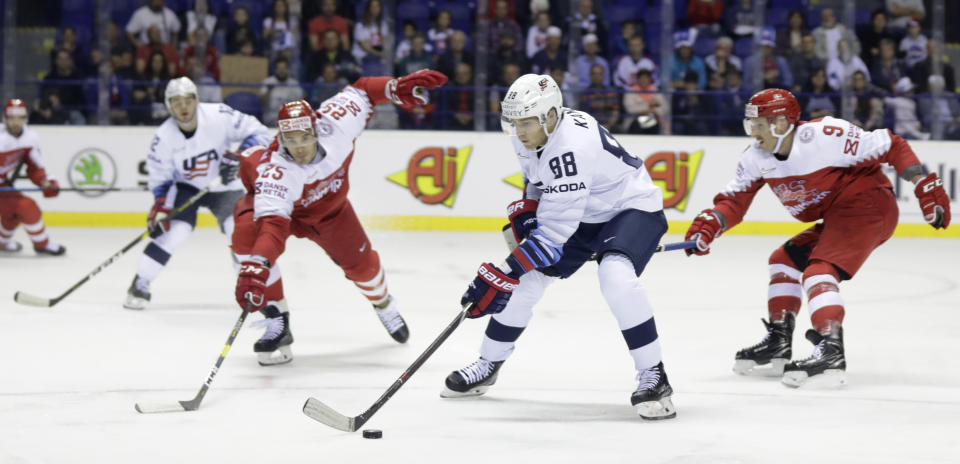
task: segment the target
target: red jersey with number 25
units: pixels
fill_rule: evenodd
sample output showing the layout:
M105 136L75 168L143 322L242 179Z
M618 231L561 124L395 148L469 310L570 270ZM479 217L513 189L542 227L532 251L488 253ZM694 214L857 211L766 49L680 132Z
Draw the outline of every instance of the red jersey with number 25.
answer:
M715 209L726 216L728 229L741 222L756 193L764 184L768 185L791 215L802 222L812 222L822 218L832 204L866 190L879 187L891 187L890 181L881 169L880 163L892 165L899 175L906 168L920 163L906 141L884 129L865 131L849 122L838 118L826 117L801 123L797 126L789 156L781 161L772 154L762 150L757 140L742 153L735 177L714 199Z

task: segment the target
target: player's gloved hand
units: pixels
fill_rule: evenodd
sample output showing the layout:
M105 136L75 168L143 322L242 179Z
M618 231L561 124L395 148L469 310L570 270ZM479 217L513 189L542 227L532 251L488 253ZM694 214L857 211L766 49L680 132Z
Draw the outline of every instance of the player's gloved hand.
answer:
M503 311L511 296L513 291L519 283L518 279L510 274L506 274L491 263L483 263L478 270L478 275L471 283L461 299L461 305L473 303L472 307L468 312L467 317L474 318L489 314L495 314Z
M711 242L725 229L725 222L720 214L710 209L705 209L695 218L685 235L685 241L695 241L697 246L695 249L689 249L685 250L688 256L693 254L702 255L708 254Z
M42 192L44 197L48 198L55 197L59 194L60 188L58 182L54 179L48 179L46 183L44 184Z
M442 73L432 70L424 69L396 79L396 87L391 93L391 98L397 105L416 106L421 106L429 103L429 98L424 89L432 89L441 86L447 82L448 78Z
M950 222L950 200L945 192L942 179L935 173L931 173L916 183L915 194L919 201L923 216L926 222L936 229L942 228L946 229Z
M536 215L538 204L536 200L525 199L510 203L507 208L508 218L510 222L511 229L517 244L521 242L538 226Z
M258 311L266 306L266 284L269 274L269 268L268 263L255 260L249 260L241 263L240 271L238 276L235 294L238 303L243 309L249 302L252 312Z
M220 161L219 168L219 174L222 184L226 185L236 179L240 165L240 158L234 153L226 151Z
M241 143L238 148L238 152L241 152L253 146L267 146L271 143L271 139L267 135L253 134L244 139Z
M150 231L150 236L154 238L158 237L169 230L170 226L169 222L167 219L171 211L169 207L166 206L166 197L159 197L156 201L149 212L147 222L147 226Z

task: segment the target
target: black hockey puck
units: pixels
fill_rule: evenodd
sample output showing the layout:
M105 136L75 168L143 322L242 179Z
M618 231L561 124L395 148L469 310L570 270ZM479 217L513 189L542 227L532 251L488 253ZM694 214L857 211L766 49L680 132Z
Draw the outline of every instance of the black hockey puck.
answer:
M378 439L382 438L382 431L377 429L365 429L362 433L363 438L374 439Z

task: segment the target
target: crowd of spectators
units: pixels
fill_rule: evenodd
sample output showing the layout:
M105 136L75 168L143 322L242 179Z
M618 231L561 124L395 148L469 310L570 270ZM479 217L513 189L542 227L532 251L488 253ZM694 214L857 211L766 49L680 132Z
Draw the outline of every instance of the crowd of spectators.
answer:
M523 73L551 74L563 88L566 106L587 111L612 132L740 135L743 103L753 91L767 87L787 88L798 94L805 119L840 114L853 107L853 120L867 129L890 127L908 138L929 138L934 115L941 117L947 138L960 139L960 106L953 67L943 60L942 45L925 34L926 11L921 0L880 0L853 30L837 19L839 10L828 7L794 9L777 21L780 10L769 10L761 27L751 0L690 0L683 3L670 44L661 46L658 2L651 0L580 0L578 10L569 10L568 2L540 0L491 0L487 12L460 1L398 0L396 10L387 12L381 0L355 2L332 0L183 0L175 2L150 0L121 22L115 18L106 32L110 56L103 55L95 32L80 43L75 26L62 26L30 118L36 123L81 124L95 116L99 82L107 80L111 124L156 124L166 117L162 91L168 79L186 74L199 85L201 101L224 101L224 94L236 94L221 65L224 54L264 58L269 74L262 82L246 83L243 94L255 94L256 114L271 125L281 104L301 97L317 104L360 75L405 74L431 67L449 76L448 86L433 93L433 104L423 108L399 108L401 127L473 130L476 103L483 102L488 128L494 129L501 92ZM917 111L918 104L936 106L938 111ZM944 92L952 98L932 98L930 92ZM660 70L670 49L670 69ZM939 60L942 74L933 76L934 63ZM785 2L801 6L807 0Z

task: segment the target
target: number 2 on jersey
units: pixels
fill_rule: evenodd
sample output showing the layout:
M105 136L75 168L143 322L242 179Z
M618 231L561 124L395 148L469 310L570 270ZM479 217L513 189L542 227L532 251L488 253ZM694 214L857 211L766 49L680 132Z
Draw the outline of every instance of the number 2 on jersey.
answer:
M271 164L266 166L266 167L259 177L262 178L271 178L271 177L275 180L280 180L283 176L283 167Z
M620 159L626 164L636 169L644 168L644 164L643 160L629 153L615 140L607 129L598 124L598 128L600 133L600 139L603 147L607 152Z

